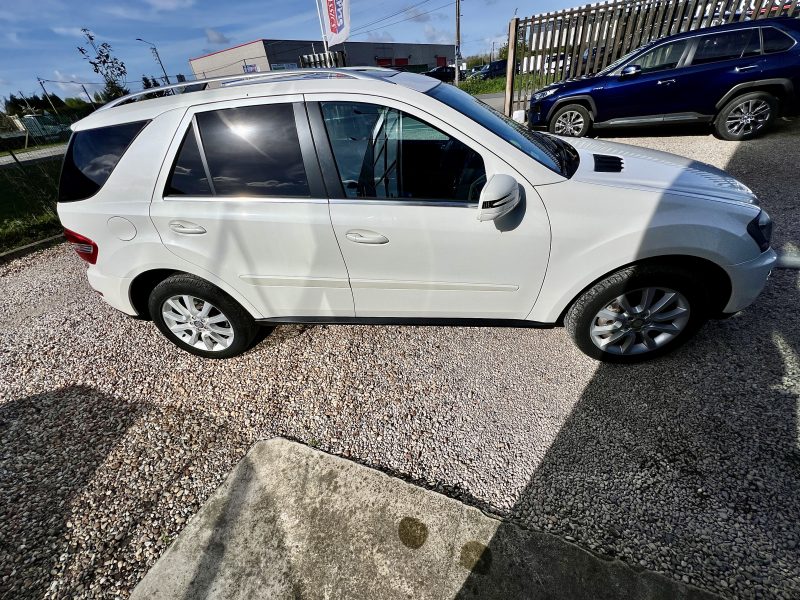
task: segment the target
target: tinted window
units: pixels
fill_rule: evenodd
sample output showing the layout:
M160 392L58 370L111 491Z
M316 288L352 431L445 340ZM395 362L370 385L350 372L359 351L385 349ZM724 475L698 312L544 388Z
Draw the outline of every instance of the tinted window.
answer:
M271 104L227 109L196 114L202 143L216 195L229 196L276 196L285 197L298 196L309 197L309 189L294 118L294 111L291 104Z
M757 28L749 29L726 32L699 38L692 64L703 64L740 58L746 56L760 55L760 40Z
M476 202L486 179L484 164L481 156L459 141L411 116L394 109L365 103L327 102L321 104L324 119L346 196L351 198L412 199L466 201Z
M148 122L142 121L78 132L72 136L65 157L60 178L59 193L59 202L67 202L85 199L94 195L102 188L130 144Z
M793 46L795 42L792 38L785 33L773 27L766 27L762 29L764 53L773 53L787 50Z
M676 68L688 44L688 40L680 40L659 46L648 52L643 55L633 63L641 66L643 73L652 72L669 69Z
M169 196L180 195L202 196L211 195L211 190L201 158L196 139L194 126L191 126L184 137L167 184L165 195Z

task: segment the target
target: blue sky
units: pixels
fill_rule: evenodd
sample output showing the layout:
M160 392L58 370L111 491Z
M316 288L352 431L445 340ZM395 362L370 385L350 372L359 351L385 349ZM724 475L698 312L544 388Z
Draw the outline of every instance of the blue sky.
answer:
M139 88L142 74L158 75L158 69L147 46L134 40L139 36L156 44L169 74L191 74L188 58L259 38L320 39L319 23L314 0L275 1L270 0L108 0L101 2L86 0L6 0L0 6L0 98L20 90L27 94L41 91L35 78L95 82L100 81L75 48L81 41L80 28L90 28L99 39L111 43L115 55L125 62L131 89ZM440 0L351 0L352 28L362 28L350 38L354 41L386 41L452 43L454 39L454 1ZM563 2L552 0L525 5L516 0L462 0L462 51L465 55L489 50L492 42L505 40L509 20L517 8L522 16L568 6ZM48 90L64 97L82 94L80 87L65 83L46 83ZM398 12L389 20L373 22ZM91 92L102 86L86 85Z

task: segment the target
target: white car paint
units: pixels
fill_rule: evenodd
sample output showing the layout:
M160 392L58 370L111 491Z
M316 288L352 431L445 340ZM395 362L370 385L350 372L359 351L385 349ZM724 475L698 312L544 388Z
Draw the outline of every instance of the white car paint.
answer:
M423 92L439 84L425 77L401 73L390 80L372 76L315 78L284 73L283 80L253 79L249 83L125 104L98 111L73 126L74 132L144 119L151 121L129 147L101 190L90 199L58 204L62 225L93 240L100 248L97 262L88 269L89 280L109 304L130 315L137 314L130 297L130 285L138 275L157 269L179 270L204 278L231 295L256 319L303 317L381 317L522 319L554 324L582 290L605 275L641 259L678 255L704 258L725 269L733 287L725 312L739 311L757 298L776 259L772 249L762 253L745 228L760 213L751 191L719 169L668 154L586 139L568 139L580 151L581 168L569 179L549 169L469 118ZM477 219L477 205L448 206L444 203L328 198L166 198L161 194L185 131L195 112L260 103L322 100L361 101L400 109L452 136L482 155L488 175L507 174L517 179L523 198L513 225ZM622 173L594 173L593 153L619 155L626 163ZM358 244L347 237L355 230L387 237L387 244ZM108 224L113 217L125 218L136 232L133 239ZM206 230L203 235L183 235L170 226L175 220Z

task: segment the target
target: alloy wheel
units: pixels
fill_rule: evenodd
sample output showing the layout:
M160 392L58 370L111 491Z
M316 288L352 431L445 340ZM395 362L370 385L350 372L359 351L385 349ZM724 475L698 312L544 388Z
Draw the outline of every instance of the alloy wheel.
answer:
M181 341L198 349L212 352L225 350L231 345L234 339L234 330L227 316L220 311L217 307L202 299L189 295L177 295L169 298L163 303L161 314L169 330Z
M771 111L769 103L761 99L751 99L743 102L735 106L730 112L726 120L726 126L729 133L734 136L740 136L749 135L765 126L769 120L771 115Z
M678 292L667 288L649 287L627 292L617 297L598 312L590 323L590 336L594 344L603 351L618 355L630 355L647 353L662 347L679 335L685 328L690 318L690 306L685 296Z
M578 136L584 128L584 118L578 111L567 111L558 116L555 123L555 133L559 135L568 136Z

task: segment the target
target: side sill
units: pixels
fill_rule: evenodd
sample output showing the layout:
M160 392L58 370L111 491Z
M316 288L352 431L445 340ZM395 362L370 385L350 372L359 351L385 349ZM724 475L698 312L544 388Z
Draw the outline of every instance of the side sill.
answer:
M423 326L450 326L473 327L501 327L550 329L555 327L556 323L543 323L521 319L456 318L424 318L402 317L353 317L299 316L297 317L275 317L255 320L258 323L264 325L293 324L357 325L400 325Z

